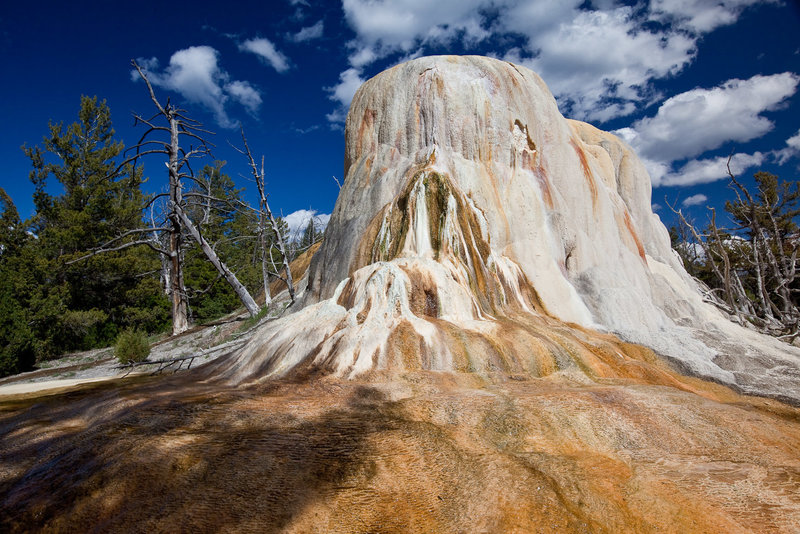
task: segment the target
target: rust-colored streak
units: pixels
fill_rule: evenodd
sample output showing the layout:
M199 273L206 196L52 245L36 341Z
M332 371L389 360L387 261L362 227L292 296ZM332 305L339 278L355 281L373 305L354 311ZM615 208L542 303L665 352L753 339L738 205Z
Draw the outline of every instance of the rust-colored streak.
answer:
M628 231L633 239L639 255L642 260L646 262L646 254L642 243L634 227L629 214L627 210L625 210L623 215L624 217L624 223Z
M388 251L381 250L380 244L376 243L386 212L392 206L389 204L377 212L367 226L361 238L358 243L358 247L348 271L352 273L361 268L372 263L389 259L388 256Z
M551 187L547 172L540 157L539 160L539 165L535 168L534 172L540 187L546 207L551 210L554 205L551 191Z
M596 208L598 200L598 192L595 180L584 151L580 145L576 142L574 138L570 138L570 143L578 156L586 179L589 186L592 197L593 208Z
M354 283L351 276L346 284L341 293L337 301L337 304L349 310L353 307L355 298Z
M293 280L295 283L301 279L306 273L314 256L323 243L321 241L313 245L290 263L290 268ZM277 279L270 283L270 292L273 296L288 287L285 282L279 279Z
M377 114L376 110L368 108L366 108L359 124L356 145L356 150L358 155L361 156L367 148L371 148L372 143L372 139L366 140L370 143L369 146L365 146L365 137L373 135L375 122Z
M476 114L476 120L481 126L475 130L481 134L475 137L475 141L477 144L477 152L479 160L483 163L486 168L491 168L494 156L493 152L494 146L490 141L488 134L489 127L492 116L492 108L489 100L484 100L484 107L482 117Z
M365 187L371 184L372 172L373 159L374 159L372 155L364 159L364 170L362 174L366 180L363 185Z
M528 149L532 151L536 151L536 146L532 139L531 139L529 131L527 125L523 125L523 123L517 118L514 123L519 129L525 133L526 137L527 145Z

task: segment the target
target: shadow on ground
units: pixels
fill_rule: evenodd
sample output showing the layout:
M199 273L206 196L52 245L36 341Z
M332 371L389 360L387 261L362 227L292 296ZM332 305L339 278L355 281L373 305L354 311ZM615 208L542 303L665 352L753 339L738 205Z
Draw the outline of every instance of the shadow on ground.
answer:
M52 395L9 398L0 401L0 531L221 532L638 532L790 531L800 520L800 411L774 401L733 395L722 400L663 386L651 386L621 381L590 385L547 379L479 384L466 375L419 372L391 382L282 381L241 389L196 381L197 375L129 379Z

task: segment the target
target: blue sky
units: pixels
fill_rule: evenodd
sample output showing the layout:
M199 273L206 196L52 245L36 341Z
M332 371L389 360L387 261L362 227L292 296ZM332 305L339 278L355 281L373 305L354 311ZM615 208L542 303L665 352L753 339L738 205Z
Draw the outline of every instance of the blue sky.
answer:
M618 133L638 151L652 175L656 210L667 223L672 219L664 200L686 206L702 223L706 204L720 209L730 194L725 181L725 159L732 153L735 172L747 177L760 168L796 180L800 160L800 4L795 0L653 0L637 2L566 0L343 0L339 2L276 0L265 2L137 2L135 6L113 2L15 2L0 9L0 68L3 72L0 139L1 185L10 193L24 218L32 214L30 166L19 146L40 144L49 120L75 122L81 94L108 100L118 136L130 145L143 133L133 126L132 110L147 116L153 110L143 86L131 77L130 59L135 58L148 67L158 95L178 101L215 133L215 157L227 161L226 171L253 195L244 160L227 145L238 142L238 125L243 125L255 155L265 154L271 206L284 215L306 208L329 214L333 207L343 166L343 122L350 99L361 82L394 64L421 55L450 53L491 55L528 66L540 74L556 96L563 114ZM151 160L144 165L150 191L160 191L166 181L161 161Z

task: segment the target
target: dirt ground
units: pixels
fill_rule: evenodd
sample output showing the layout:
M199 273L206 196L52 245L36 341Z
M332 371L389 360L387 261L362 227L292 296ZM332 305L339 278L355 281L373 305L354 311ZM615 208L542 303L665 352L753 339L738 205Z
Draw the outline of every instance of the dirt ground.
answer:
M0 531L105 532L701 532L796 532L800 521L800 410L772 400L742 397L722 387L684 378L684 387L654 386L632 380L580 381L558 374L542 379L481 378L465 373L416 372L392 377L371 376L369 381L344 381L328 378L284 380L240 389L205 380L202 370L166 377L137 377L82 386L68 391L0 397Z

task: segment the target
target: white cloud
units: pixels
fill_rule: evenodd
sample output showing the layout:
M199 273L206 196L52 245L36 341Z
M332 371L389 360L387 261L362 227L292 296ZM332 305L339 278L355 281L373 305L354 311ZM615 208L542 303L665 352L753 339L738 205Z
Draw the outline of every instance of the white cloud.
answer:
M713 89L694 89L669 98L660 107L655 116L636 121L631 127L617 131L643 157L662 162L668 162L693 157L730 141L744 142L762 136L773 128L773 122L760 114L778 106L796 91L800 78L795 74L786 72L769 76L757 75L747 80L732 79Z
M683 200L681 204L683 207L687 207L701 205L708 201L708 197L703 194L697 194L690 196Z
M327 115L328 121L335 124L344 122L349 106L356 91L365 81L361 76L360 70L354 68L350 68L340 73L339 83L334 86L329 87L325 87L330 99L338 103L337 109Z
M655 32L643 29L632 8L621 7L605 11L584 11L572 6L581 2L574 2L569 10L562 6L554 20L553 14L542 18L539 10L520 5L506 13L504 20L508 27L527 36L529 45L523 50L514 52L506 58L527 66L541 75L559 101L563 112L577 118L602 121L632 113L638 103L648 100L651 91L648 86L649 81L677 73L694 59L696 39L682 32L666 31Z
M727 167L728 157L723 156L712 158L689 161L677 171L664 173L660 175L650 175L654 186L687 186L708 183L727 178ZM752 154L738 153L733 155L730 162L731 172L735 175L739 175L748 169L761 165L765 160L766 155L758 151Z
M299 241L301 238L309 223L309 220L313 218L316 231L322 231L326 228L330 218L331 214L321 214L316 210L308 210L302 209L291 213L283 218L287 225L288 229L288 241Z
M325 89L330 93L329 97L345 106L349 106L355 93L359 87L363 84L365 80L361 78L359 69L350 68L340 74L340 82L334 86Z
M762 113L780 107L786 99L795 93L800 82L800 76L788 72L768 76L758 75L746 80L732 79L712 89L697 88L671 97L662 104L654 116L641 119L615 133L631 145L645 164L654 186L682 186L715 181L727 177L726 167L727 157L693 160L686 163L677 171L673 170L674 163L695 157L707 151L716 149L728 142L745 142L762 136L773 128L773 123ZM747 169L762 164L767 158L777 160L781 163L800 151L800 133L787 141L787 148L767 153L735 154L731 162L733 173L738 174ZM790 143L796 143L798 147L794 149Z
M158 72L159 64L156 58L137 60L152 84L177 92L190 102L204 106L212 112L220 126L227 128L236 127L238 122L230 119L225 108L228 101L232 98L246 107L253 114L260 108L261 98L258 90L245 81L230 80L230 75L218 65L218 53L214 48L207 46L194 46L175 52L171 57L168 65L162 72ZM133 81L140 77L134 69L131 73Z
M374 62L392 55L408 56L414 49L424 53L429 46L458 42L467 47L493 36L523 38L518 48L494 55L529 66L540 74L556 97L564 113L575 118L601 122L628 115L658 99L651 81L668 77L679 72L694 60L697 41L706 33L718 27L734 23L747 6L776 0L651 0L632 7L610 0L439 0L433 2L426 0L342 0L346 20L357 36L350 43L350 66L362 71Z
M238 49L256 54L261 60L269 64L278 72L286 72L289 68L289 63L287 57L275 48L272 42L265 38L249 39L240 44Z
M790 159L800 155L800 129L796 134L788 139L787 139L785 148L775 151L775 156L779 164L783 164Z
M243 81L234 81L225 84L224 89L232 97L238 101L253 114L257 112L263 102L259 91L252 86L249 82Z
M661 22L676 25L691 31L702 33L708 32L718 27L734 23L745 8L761 2L761 0L721 0L713 1L681 0L651 0L651 7L652 19Z
M800 151L800 130L798 130L798 133L793 136L786 141L786 144L790 147L795 149L796 150Z
M349 61L352 67L360 68L369 64L378 59L378 56L372 47L365 47L350 55Z
M137 63L146 73L152 71L156 71L160 67L159 60L155 57L150 58L137 58ZM130 73L132 81L138 81L140 77L139 73L133 68Z
M311 26L304 27L295 34L291 34L290 39L296 42L303 42L321 38L324 30L324 22L321 20Z
M320 125L316 124L318 125L312 125L308 127L304 128L298 127L293 127L293 130L297 133L301 135L304 135L320 129Z
M373 0L343 0L342 5L347 22L356 33L358 43L381 50L381 57L397 51L407 52L416 47L418 42L443 43L459 38L475 41L485 39L490 33L482 27L482 20L479 9L490 6L490 0L395 0L391 2L377 2Z

